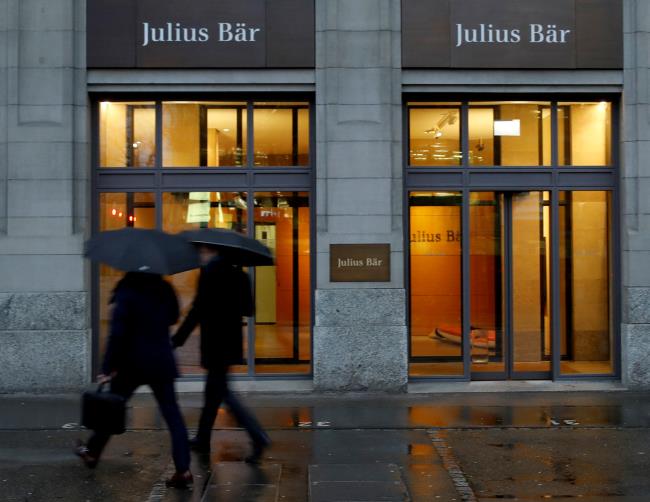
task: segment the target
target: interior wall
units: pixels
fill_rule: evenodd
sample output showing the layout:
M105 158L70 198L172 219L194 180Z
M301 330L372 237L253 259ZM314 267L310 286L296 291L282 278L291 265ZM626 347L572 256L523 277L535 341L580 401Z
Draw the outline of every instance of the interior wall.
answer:
M608 193L601 191L572 191L571 195L572 199L572 277L573 299L573 351L575 360L596 361L609 359L610 344L609 305L609 258Z
M514 195L512 200L513 220L513 326L514 356L516 362L535 361L541 361L542 338L543 334L541 312L542 308L541 285L542 260L540 243L542 218L540 192Z
M412 206L410 210L411 304L411 336L426 336L438 327L449 326L460 328L461 322L461 261L460 218L461 208L457 206Z
M169 104L163 106L163 165L171 167L191 167L200 165L200 135L199 104L192 103L190 104Z

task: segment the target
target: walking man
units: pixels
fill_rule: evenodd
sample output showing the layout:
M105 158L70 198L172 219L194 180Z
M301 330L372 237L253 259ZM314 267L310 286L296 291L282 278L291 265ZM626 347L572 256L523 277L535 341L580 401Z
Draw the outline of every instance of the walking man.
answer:
M102 374L98 376L98 383L110 382L110 391L128 400L140 385L149 385L158 404L161 413L167 423L171 439L172 453L176 471L166 482L167 487L188 488L194 483L190 468L190 454L186 427L174 392L174 381L178 374L169 336L169 326L177 321L179 312L176 295L171 285L158 274L129 272L120 281L115 288L112 300L114 306L111 323L111 330L102 366ZM103 451L110 438L110 434L101 430L95 430L86 444L80 442L74 451L90 469L96 467Z
M241 268L230 263L226 256L222 256L215 246L199 245L199 252L202 265L196 295L191 309L184 321L172 339L173 346L178 347L183 345L198 323L201 331L200 348L201 366L207 370L206 382L204 392L204 403L199 422L197 434L190 442L192 449L204 453L209 452L212 428L222 401L226 403L239 424L246 429L252 441L252 453L244 459L250 463L258 463L265 448L270 444L270 440L255 418L237 399L229 389L227 378L229 367L234 364L241 364L243 357L242 317L253 315L253 301L249 278Z

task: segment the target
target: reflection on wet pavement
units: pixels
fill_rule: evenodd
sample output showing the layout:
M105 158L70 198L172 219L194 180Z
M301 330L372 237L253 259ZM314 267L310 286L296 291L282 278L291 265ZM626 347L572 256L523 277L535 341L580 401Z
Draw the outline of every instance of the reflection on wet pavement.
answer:
M251 452L247 433L237 428L226 410L219 413L210 456L193 456L194 492L165 489L163 481L171 468L167 432L150 396L139 395L132 401L130 431L112 440L97 470L88 472L69 451L73 438L85 435L73 425L78 419L78 398L4 399L0 402L0 500L42 502L55 500L128 502L293 501L375 500L444 501L548 500L619 501L650 500L650 394L625 392L486 395L482 394L413 396L375 395L362 396L320 395L287 396L253 395L244 396L274 441L258 468L242 461ZM201 404L200 395L181 395L183 410L190 428L196 425Z

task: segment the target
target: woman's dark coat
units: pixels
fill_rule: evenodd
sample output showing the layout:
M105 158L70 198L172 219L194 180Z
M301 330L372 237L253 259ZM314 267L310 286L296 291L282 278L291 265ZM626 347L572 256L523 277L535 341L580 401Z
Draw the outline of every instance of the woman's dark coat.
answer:
M235 364L241 364L243 356L242 317L253 315L253 301L250 282L247 274L240 268L229 263L218 256L201 269L197 291L192 307L185 320L172 339L174 347L183 345L197 324L200 324L201 334L201 365L207 369L223 367Z
M116 372L122 378L144 384L152 382L168 381L177 377L178 373L169 334L169 327L177 321L179 314L177 298L173 288L160 275L130 272L116 286L112 300L114 305L110 334L102 368L102 372L107 375Z

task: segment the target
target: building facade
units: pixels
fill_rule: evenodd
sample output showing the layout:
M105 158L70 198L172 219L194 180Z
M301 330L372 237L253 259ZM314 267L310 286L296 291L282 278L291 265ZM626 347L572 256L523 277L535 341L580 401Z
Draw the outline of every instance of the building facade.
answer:
M247 363L233 369L234 377L253 381L304 379L320 390L403 390L415 380L613 379L632 387L650 387L646 358L650 350L650 170L649 50L650 7L642 0L258 0L188 3L175 0L0 0L0 325L0 392L44 392L78 388L91 381L107 335L110 293L120 272L84 260L82 243L93 233L130 226L175 232L198 227L228 228L261 240L275 252L275 266L252 269L257 314L243 326ZM200 378L195 334L177 356L186 380ZM185 310L191 302L197 271L169 277Z

